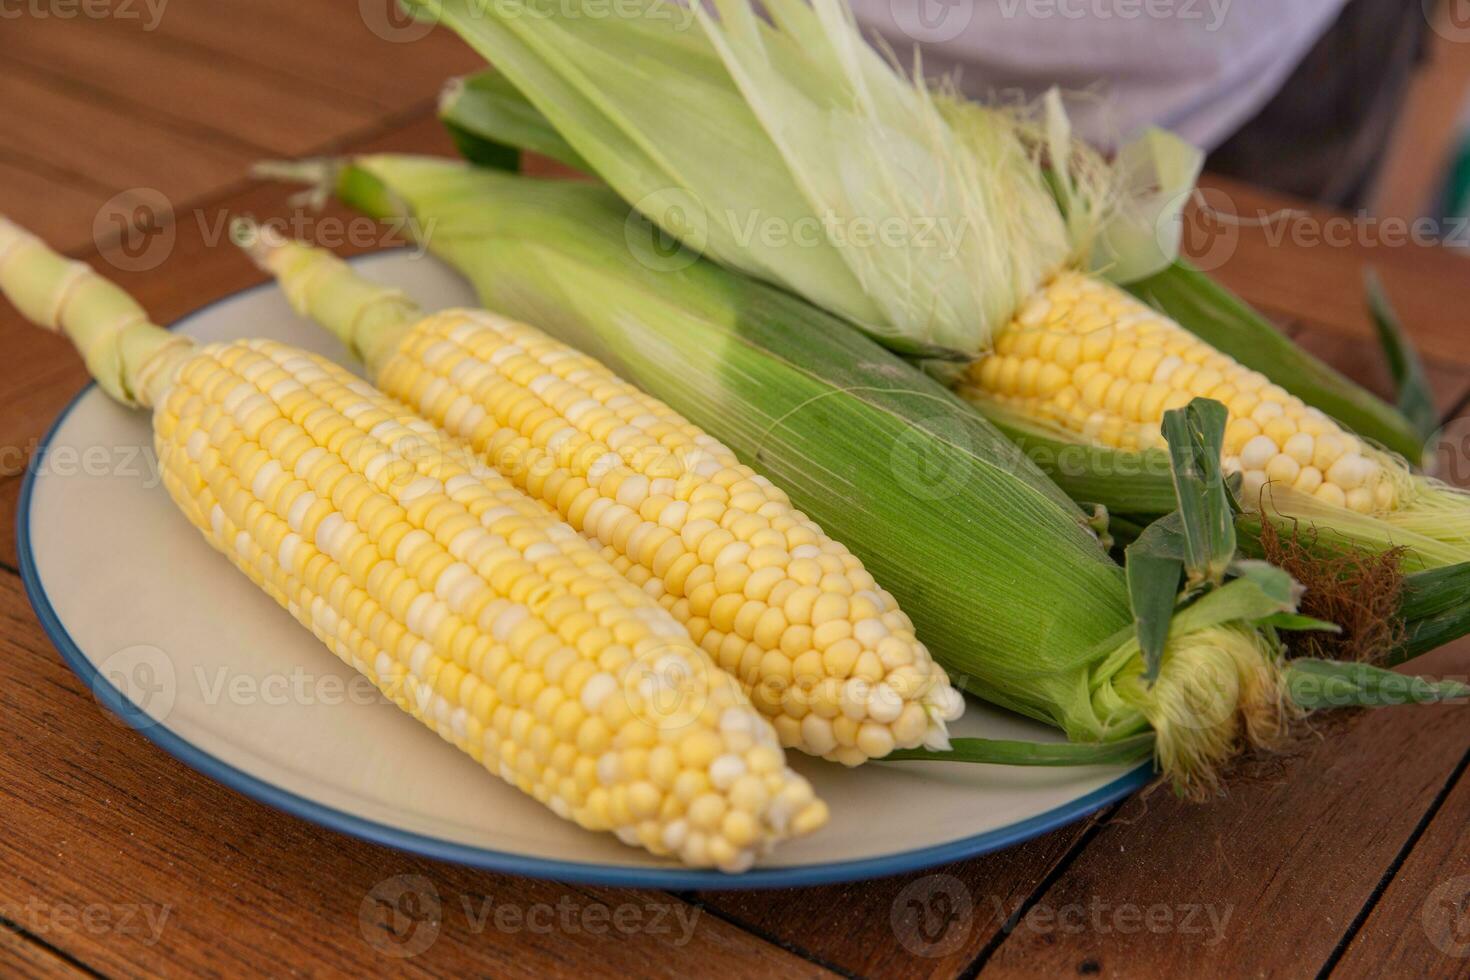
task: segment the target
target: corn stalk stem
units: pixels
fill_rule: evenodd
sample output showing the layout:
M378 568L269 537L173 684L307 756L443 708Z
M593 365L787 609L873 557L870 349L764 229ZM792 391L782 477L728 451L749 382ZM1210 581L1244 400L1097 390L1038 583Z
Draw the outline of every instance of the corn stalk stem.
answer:
M364 280L346 263L327 252L286 239L277 230L238 218L231 226L232 238L262 270L275 276L294 310L333 332L374 376L414 324L423 318L422 310L401 291Z
M140 305L119 288L96 273L88 264L60 256L29 232L0 215L0 290L29 322L69 337L81 353L91 376L114 399L131 406L152 406L172 380L174 369L192 350L193 342L153 324Z

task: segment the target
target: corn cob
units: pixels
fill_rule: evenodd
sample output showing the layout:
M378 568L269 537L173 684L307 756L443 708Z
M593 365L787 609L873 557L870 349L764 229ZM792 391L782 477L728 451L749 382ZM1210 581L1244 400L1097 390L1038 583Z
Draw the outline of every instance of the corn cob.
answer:
M64 261L27 233L0 218L0 287L31 320L66 333L82 348L98 382L124 403L152 407L156 448L172 499L210 543L391 700L490 770L569 820L692 865L741 871L778 840L817 829L827 814L806 781L787 768L775 732L664 610L606 563L591 546L452 438L332 363L276 342L244 341L198 347L149 323L140 307L84 264Z
M523 489L604 549L605 557L665 607L722 668L735 676L774 725L783 744L851 766L919 745L937 749L947 744L945 723L961 714L964 702L916 636L911 622L850 551L826 535L768 480L741 464L730 450L594 360L528 326L482 312L452 311L423 318L399 295L357 279L351 268L328 254L240 224L236 232L261 264L279 276L296 309L322 321L366 357L370 372L383 389L466 441Z
M1184 406L1197 396L1225 403L1230 415L1225 444L1224 470L1243 476L1242 494L1247 504L1256 504L1268 483L1364 514L1393 512L1400 498L1390 464L1375 450L1261 374L1244 367L1119 288L1093 277L1064 271L1047 284L996 337L993 352L970 365L958 387L963 396L1047 423L1094 444L1127 451L1163 447L1160 425L1164 411Z
M1415 461L1423 446L1405 418L1294 348L1253 323L1260 352L1237 340L1233 357L1178 335L1177 325L1138 308L1099 276L1140 284L1177 254L1178 242L1165 234L1198 169L1198 152L1161 132L1122 149L1114 166L1072 138L1059 96L1048 97L1038 113L967 104L897 73L866 45L839 0L772 0L765 21L748 0L716 0L719 18L697 11L702 32L674 32L649 4L631 4L622 17L586 19L579 0L558 9L542 0L514 0L481 17L463 0L412 0L429 8L498 66L567 145L636 208L689 248L806 297L903 354L946 354L936 371L1024 446L1078 499L1106 503L1123 513L1146 514L1168 484L1167 471L1135 482L1132 495L1116 474L1149 469L1132 455L1153 446L1164 407L1216 389L1233 410L1229 468L1242 476L1242 504L1287 528L1301 519L1332 543L1384 550L1402 545L1408 569L1433 568L1470 559L1470 498L1413 471L1378 442ZM1064 325L1100 362L1054 363L1019 321L1086 302ZM901 239L862 243L852 234L820 235L811 247L789 247L747 233L752 217L779 219L787 228L904 228ZM1057 444L1086 448L1089 472L1067 474L1044 458ZM647 75L630 66L657 63L662 87L682 94L675 102L646 102ZM1015 363L998 343L1038 349ZM832 140L844 145L843 167L828 165ZM1168 344L1195 359L1176 372ZM1070 345L1055 337L1045 348L1070 358ZM924 234L935 227L957 231L950 242ZM513 133L476 131L482 142ZM1149 388L1160 371L1170 384ZM955 373L953 360L977 362ZM469 124L450 108L451 123Z

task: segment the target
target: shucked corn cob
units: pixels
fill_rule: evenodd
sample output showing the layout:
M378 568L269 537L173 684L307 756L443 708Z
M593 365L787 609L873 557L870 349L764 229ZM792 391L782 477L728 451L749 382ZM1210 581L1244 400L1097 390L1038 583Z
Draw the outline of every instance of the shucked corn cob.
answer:
M1378 452L1258 372L1247 369L1122 290L1100 279L1064 271L1047 284L995 338L993 352L971 364L958 388L967 398L1036 419L1099 445L1126 450L1164 448L1159 426L1165 411L1183 406L1196 397L1214 398L1231 412L1224 450L1225 472L1243 474L1242 495L1247 506L1256 506L1268 482L1362 514L1391 513L1400 499L1393 472Z
M586 541L476 459L463 445L336 365L276 342L246 341L198 347L147 322L141 308L83 264L63 261L33 237L0 218L0 287L28 317L75 339L102 387L123 402L154 407L155 444L170 495L213 545L394 702L491 770L567 819L688 863L739 872L780 839L818 828L827 814L806 781L787 768L775 732L664 610L607 564Z
M532 328L482 312L452 311L423 319L397 294L357 279L351 268L329 254L242 226L239 230L260 262L278 275L296 308L321 320L363 354L378 385L483 452L492 464L605 549L608 558L674 615L719 665L739 679L787 745L852 766L901 748L946 746L945 722L960 716L964 702L915 635L912 623L854 556L793 507L784 493L737 461L732 451L592 359Z

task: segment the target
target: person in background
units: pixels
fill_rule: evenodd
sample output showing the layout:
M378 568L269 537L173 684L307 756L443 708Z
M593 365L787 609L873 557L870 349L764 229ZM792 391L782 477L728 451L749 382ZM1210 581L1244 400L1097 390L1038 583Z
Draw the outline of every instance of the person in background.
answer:
M1111 146L1149 124L1171 129L1209 152L1208 168L1301 197L1352 209L1365 204L1414 69L1422 57L1428 21L1420 0L849 0L860 22L902 58L912 57L917 43L927 77L953 76L970 97L1038 96L1054 84L1064 89L1078 132L1100 145Z

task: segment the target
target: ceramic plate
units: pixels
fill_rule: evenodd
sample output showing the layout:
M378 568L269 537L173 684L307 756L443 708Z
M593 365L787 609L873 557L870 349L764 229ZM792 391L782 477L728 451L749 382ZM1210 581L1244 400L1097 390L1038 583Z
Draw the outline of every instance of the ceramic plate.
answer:
M336 830L432 857L506 872L592 883L669 888L797 886L901 873L1005 847L1078 819L1136 789L1149 780L1148 766L1027 769L930 763L871 764L855 771L798 756L794 762L831 806L832 821L821 833L786 845L742 877L686 870L556 819L388 703L211 548L175 509L156 477L148 417L113 404L95 385L81 393L54 424L24 485L18 514L20 558L25 584L43 625L66 659L102 702L190 766L251 797ZM270 336L342 360L334 340L294 315L272 287L263 285L218 302L179 323L177 330L204 341ZM469 288L437 262L394 251L359 261L364 274L404 287L429 309L469 304ZM1050 729L973 702L956 735L1056 740Z

